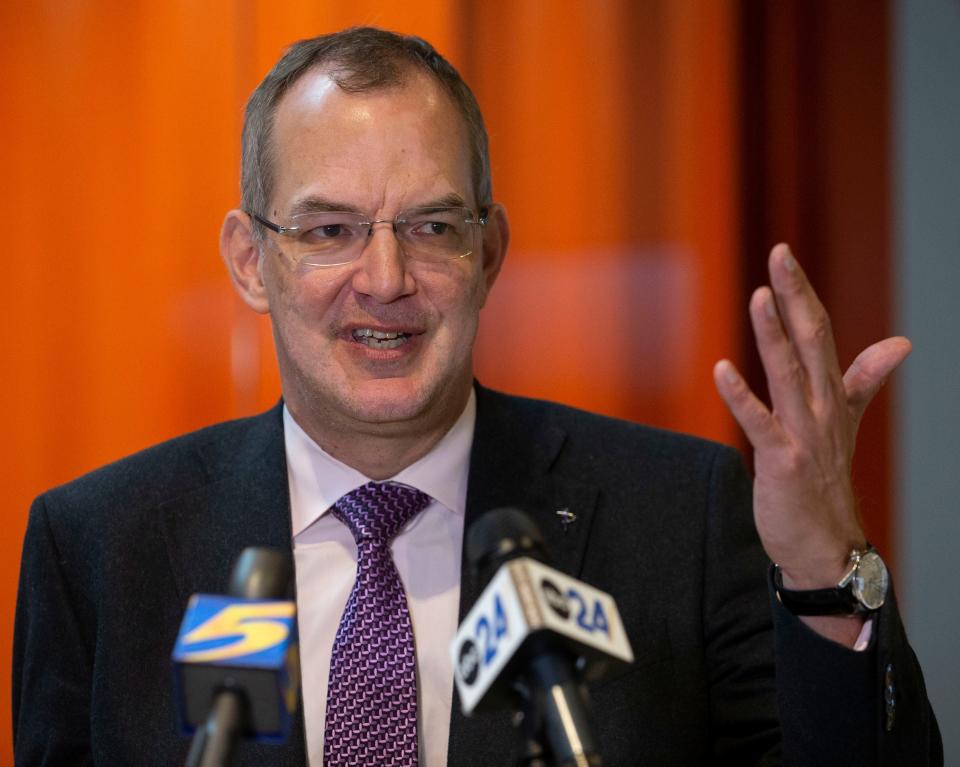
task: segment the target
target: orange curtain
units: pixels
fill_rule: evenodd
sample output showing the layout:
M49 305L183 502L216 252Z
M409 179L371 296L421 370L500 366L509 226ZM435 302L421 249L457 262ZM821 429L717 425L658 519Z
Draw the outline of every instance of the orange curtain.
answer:
M8 315L2 327L7 435L1 446L8 522L0 567L0 683L9 690L10 642L20 545L30 499L43 489L166 437L269 406L280 393L267 325L235 300L215 250L222 214L238 201L239 136L243 101L288 42L351 24L369 23L424 35L449 57L475 87L491 132L496 194L510 212L515 242L486 314L477 351L478 377L487 384L735 442L739 436L712 388L710 365L721 355L740 361L743 303L739 259L737 20L734 3L713 0L461 2L436 0L330 3L302 0L211 0L201 3L154 4L107 0L73 4L51 1L0 5L0 59L5 98L0 138ZM8 696L0 696L0 721L10 721ZM9 735L3 732L0 755L10 753Z
M486 313L477 354L479 376L491 385L568 402L590 409L730 441L738 437L713 388L711 368L719 356L739 357L741 290L738 269L736 48L735 17L730 3L667 0L643 3L527 3L512 5L508 16L476 12L463 61L484 108L492 140L495 193L511 211L515 234L512 250Z

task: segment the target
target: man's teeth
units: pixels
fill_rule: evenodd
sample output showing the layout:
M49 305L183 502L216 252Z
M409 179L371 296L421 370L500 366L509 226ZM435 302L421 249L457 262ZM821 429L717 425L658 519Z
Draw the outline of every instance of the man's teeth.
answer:
M373 348L384 349L391 349L399 347L409 339L410 335L402 332L387 332L365 328L357 329L352 332L353 338L358 342Z

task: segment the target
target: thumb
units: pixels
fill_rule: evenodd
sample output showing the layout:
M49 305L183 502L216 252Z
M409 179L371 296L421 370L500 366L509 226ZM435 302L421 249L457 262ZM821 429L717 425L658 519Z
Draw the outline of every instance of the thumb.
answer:
M858 424L867 406L890 374L899 366L912 350L912 343L906 337L898 336L885 339L870 346L859 354L844 375L843 380L848 408Z

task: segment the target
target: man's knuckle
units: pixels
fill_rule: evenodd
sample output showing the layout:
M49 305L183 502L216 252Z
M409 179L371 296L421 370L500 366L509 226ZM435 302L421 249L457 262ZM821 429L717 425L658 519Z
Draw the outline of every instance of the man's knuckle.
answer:
M832 324L830 319L826 312L820 312L815 318L809 330L809 340L819 344L832 338Z
M799 386L803 384L805 375L803 367L796 359L792 359L779 368L778 378L782 383L792 386Z
M752 408L749 413L749 420L754 429L761 430L767 429L771 424L772 420L772 416L765 408L758 405Z

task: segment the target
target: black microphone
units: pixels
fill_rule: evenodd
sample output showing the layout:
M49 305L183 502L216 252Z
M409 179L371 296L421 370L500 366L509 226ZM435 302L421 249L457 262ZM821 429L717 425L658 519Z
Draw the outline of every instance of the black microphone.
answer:
M246 548L239 557L230 576L229 596L197 594L190 599L173 653L179 719L183 733L194 735L186 767L221 767L229 764L235 745L242 736L269 743L281 743L286 741L298 701L299 669L296 636L295 605L291 597L293 569L289 553L267 548Z
M632 651L612 597L548 566L543 539L532 520L518 509L497 509L481 516L467 533L466 555L480 583L489 582L457 632L451 647L455 678L464 713L506 707L522 709L527 735L546 749L553 762L560 767L598 767L602 762L592 729L584 680L601 678L634 661ZM527 760L542 763L543 750L528 747Z

